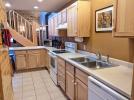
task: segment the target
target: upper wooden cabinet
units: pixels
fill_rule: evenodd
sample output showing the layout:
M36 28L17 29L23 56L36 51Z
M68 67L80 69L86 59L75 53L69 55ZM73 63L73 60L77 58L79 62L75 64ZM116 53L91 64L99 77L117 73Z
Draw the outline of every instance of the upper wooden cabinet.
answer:
M113 23L114 21L113 30L113 35L116 37L134 37L134 16L133 11L134 7L133 3L134 5L134 0L115 0L114 9L114 18Z
M62 18L61 13L60 11L57 15L58 23L58 25L62 23Z
M56 29L58 24L58 17L57 19L58 15L57 14L53 16L54 17L49 18L48 23L49 29L48 27L49 32L49 36L58 36L58 30Z
M67 9L65 9L61 11L61 16L62 24L67 23Z
M67 8L67 21L68 27L67 32L68 30L68 36L71 37L89 37L90 35L90 12L91 14L90 10L91 6L91 2L87 0L82 0L84 1L77 1L71 5Z

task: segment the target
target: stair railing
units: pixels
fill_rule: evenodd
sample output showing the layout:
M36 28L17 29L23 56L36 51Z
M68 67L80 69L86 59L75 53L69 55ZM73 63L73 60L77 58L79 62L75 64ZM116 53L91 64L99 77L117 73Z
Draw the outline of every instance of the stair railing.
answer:
M13 10L11 10L7 12L7 17L9 26L13 29L15 30L26 38L32 42L33 42L33 31L32 27L33 29L32 23L31 23L25 18L21 15L15 11Z

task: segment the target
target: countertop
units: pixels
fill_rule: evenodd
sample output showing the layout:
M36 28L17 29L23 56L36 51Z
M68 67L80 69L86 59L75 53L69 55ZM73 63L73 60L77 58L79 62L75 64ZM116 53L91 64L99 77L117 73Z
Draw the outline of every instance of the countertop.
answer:
M9 50L28 50L41 49L46 49L50 51L56 50L57 49L53 47L41 46L33 46L31 47L10 47Z
M133 71L131 66L131 68L129 67L123 66L125 65L120 65L116 67L107 68L101 69L97 69L97 70L86 68L86 67L75 62L70 59L71 58L81 57L86 56L78 53L65 53L63 54L59 54L58 56L70 63L76 67L80 69L97 79L106 85L122 94L123 95L129 98L131 97L132 81Z

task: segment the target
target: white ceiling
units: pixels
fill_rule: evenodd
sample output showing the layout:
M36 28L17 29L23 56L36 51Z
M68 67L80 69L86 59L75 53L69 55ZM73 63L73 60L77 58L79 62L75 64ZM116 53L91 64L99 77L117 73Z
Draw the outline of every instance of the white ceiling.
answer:
M38 6L39 7L39 11L45 11L49 12L56 11L56 10L61 8L63 6L70 1L72 0L43 0L43 2L39 2L36 0L6 0L6 2L8 2L12 5L11 9L20 10L35 10L33 8L34 6Z

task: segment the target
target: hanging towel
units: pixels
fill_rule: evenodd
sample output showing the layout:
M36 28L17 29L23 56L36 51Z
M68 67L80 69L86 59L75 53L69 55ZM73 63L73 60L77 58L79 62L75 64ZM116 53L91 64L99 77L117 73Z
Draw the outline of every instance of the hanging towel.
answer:
M4 44L9 47L11 46L11 44L10 40L12 37L10 31L7 29L2 29L2 36L3 44Z

